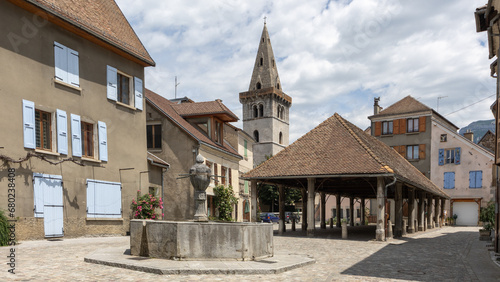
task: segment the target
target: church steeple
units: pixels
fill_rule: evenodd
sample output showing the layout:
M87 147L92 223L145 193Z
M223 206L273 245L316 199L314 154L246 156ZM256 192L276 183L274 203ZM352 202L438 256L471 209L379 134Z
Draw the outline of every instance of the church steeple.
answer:
M251 81L249 87L249 91L266 88L273 87L277 89L281 89L281 85L277 69L276 63L271 44L266 24L265 22L264 25L261 37L253 71Z

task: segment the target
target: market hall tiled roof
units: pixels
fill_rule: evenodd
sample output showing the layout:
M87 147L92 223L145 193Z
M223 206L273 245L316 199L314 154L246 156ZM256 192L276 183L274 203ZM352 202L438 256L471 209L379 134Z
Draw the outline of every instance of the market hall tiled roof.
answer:
M425 191L446 198L450 198L445 193L393 149L349 122L336 113L334 115L303 136L283 150L251 171L243 175L243 179L264 179L294 177L317 177L365 175L393 175L400 180Z
M213 115L217 116L224 121L230 122L234 122L238 120L238 117L221 102L223 101L219 100L203 102L187 103L173 104L172 106L176 111L180 115L183 117Z
M176 124L188 134L195 139L202 143L219 150L224 151L233 155L239 158L242 158L235 149L230 146L224 142L224 146L215 142L199 130L195 128L192 124L185 120L174 108L177 104L174 103L154 92L148 89L145 89L145 93L146 101L156 108Z
M111 45L128 54L138 59L147 65L152 66L156 64L149 54L133 29L114 0L101 0L97 1L93 0L10 0L11 2L28 10L34 10L30 4L50 14L48 20L57 23L61 20L80 30L93 36L106 43Z

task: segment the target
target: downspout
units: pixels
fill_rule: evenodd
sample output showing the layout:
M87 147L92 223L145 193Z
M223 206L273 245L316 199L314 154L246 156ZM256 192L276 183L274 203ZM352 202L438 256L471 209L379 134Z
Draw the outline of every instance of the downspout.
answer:
M161 196L163 204L162 213L162 220L164 220L164 209L165 205L164 192L164 175L168 170L168 166L166 169L162 168L161 179Z
M397 179L393 174L393 181L385 186L384 197L384 207L386 208L387 206L387 194L388 188L389 186L393 186L396 183ZM384 220L385 238L387 240L388 221L388 218L385 214L384 216ZM390 217L390 210L388 211L386 209L386 212Z

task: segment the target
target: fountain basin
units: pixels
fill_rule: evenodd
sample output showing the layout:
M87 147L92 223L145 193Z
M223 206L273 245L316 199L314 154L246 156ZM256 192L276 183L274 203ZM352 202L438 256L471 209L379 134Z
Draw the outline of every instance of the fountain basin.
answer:
M130 246L132 255L159 258L182 260L218 260L222 259L233 260L251 260L274 256L273 241L273 225L268 223L226 222L158 221L133 219L130 223Z

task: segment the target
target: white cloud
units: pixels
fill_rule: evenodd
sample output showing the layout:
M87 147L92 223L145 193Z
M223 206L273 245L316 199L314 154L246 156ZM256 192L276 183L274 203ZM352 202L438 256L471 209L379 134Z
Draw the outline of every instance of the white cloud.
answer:
M439 113L446 114L458 110L495 93L495 80L489 77L489 64L487 47L479 44L486 41L486 33L476 33L473 12L485 1L380 1L376 0L332 1L301 1L297 0L279 1L262 0L256 1L231 1L227 0L199 1L176 0L162 1L147 0L141 1L117 0L118 4L157 63L157 67L146 69L146 86L170 99L174 96L174 76L179 78L178 96L187 96L199 102L221 98L232 111L241 117L241 107L237 93L247 91L265 15L284 92L293 97L290 125L291 142L337 112L363 129L370 125L367 116L372 114L373 97L381 97L381 106L386 107L409 94L435 109L438 97L448 96L440 100ZM493 118L488 106L494 101L490 98L446 117L459 126L464 126L475 120Z

